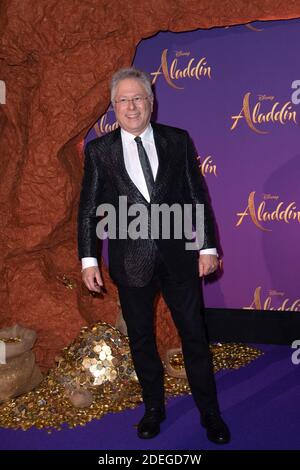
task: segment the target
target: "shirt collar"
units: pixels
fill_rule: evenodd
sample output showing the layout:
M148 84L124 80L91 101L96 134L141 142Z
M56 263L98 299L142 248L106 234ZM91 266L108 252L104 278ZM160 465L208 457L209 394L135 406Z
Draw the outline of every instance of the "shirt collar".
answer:
M153 142L153 130L151 124L149 123L147 127L140 135L141 139L145 142ZM124 139L127 143L131 143L135 141L134 140L136 136L128 132L122 128L121 129L121 133L122 139Z

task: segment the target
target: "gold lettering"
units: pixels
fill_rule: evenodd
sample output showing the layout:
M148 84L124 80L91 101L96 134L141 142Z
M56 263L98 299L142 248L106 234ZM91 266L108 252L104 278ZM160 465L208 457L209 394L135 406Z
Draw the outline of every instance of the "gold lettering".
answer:
M282 106L280 110L276 111L279 105L279 102L274 103L273 107L272 107L271 111L265 114L260 112L261 103L257 103L254 108L252 115L252 119L254 123L258 123L260 124L264 122L274 122L278 121L283 125L288 121L292 121L296 124L296 112L292 110L291 102L289 101Z
M263 227L259 222L259 220L256 214L255 205L254 200L255 192L251 192L249 195L248 200L248 205L244 212L238 213L236 214L241 217L240 218L237 223L236 226L237 227L241 224L246 215L250 215L251 218L254 224L259 228L264 231L270 231L270 230ZM260 204L264 204L266 203L262 203Z
M258 97L259 101L268 100L272 100L270 101L274 100L274 96L268 96L264 94L262 95L259 94Z
M275 210L271 212L266 211L265 208L266 203L262 202L259 206L257 212L259 221L283 221L288 224L290 220L298 220L300 223L300 211L297 212L295 202L290 203L284 210L281 210L283 206L283 202L281 202L277 205Z
M207 156L203 161L201 164L201 158L199 155L197 158L199 161L199 167L203 176L206 177L206 174L215 174L213 175L217 176L217 168L215 164L214 165L211 156Z
M264 200L271 199L278 200L279 198L279 196L278 195L264 194L263 198L266 199Z
M244 96L242 109L239 114L240 115L234 116L230 116L235 120L230 130L232 130L236 128L239 119L245 118L248 125L253 131L258 133L260 134L264 134L268 133L265 131L261 131L255 128L252 121L251 117L250 108L249 98L250 96L250 92L249 92ZM258 102L254 109L255 111L256 106L260 106L260 102L259 104Z
M249 307L244 307L244 309L254 310L253 309L261 310L261 300L260 298L261 286L260 286L256 288L254 292L254 297L252 302Z
M118 126L118 122L116 121L112 124L107 123L107 113L105 113L100 119L99 124L98 122L94 125L94 129L98 137L111 131L116 129Z
M271 310L271 297L267 297L263 305L263 310Z
M273 295L273 296L275 295L280 296L284 296L284 292L280 292L273 289L272 288L269 292L270 297L271 296Z
M177 57L186 56L190 56L190 52L176 51L175 56Z
M292 311L299 311L300 307L300 299L296 299L292 305L289 310Z
M257 227L264 231L272 231L263 227L259 222L282 221L288 224L290 223L290 220L297 220L300 224L300 211L297 211L296 203L294 201L288 204L284 210L283 206L284 204L281 200L277 205L274 211L266 211L266 204L265 200L260 203L256 212L255 204L254 200L255 192L250 192L248 200L248 205L244 211L236 214L240 217L236 224L237 228L243 221L246 216L250 215L253 222ZM279 197L269 195L270 196L263 199L276 199Z
M159 69L155 72L151 73L154 77L152 81L154 85L156 81L158 76L159 75L163 74L168 84L172 87L176 89L183 89L183 87L179 87L172 83L169 73L167 59L167 55L168 49L164 49L162 53L161 59L161 63Z

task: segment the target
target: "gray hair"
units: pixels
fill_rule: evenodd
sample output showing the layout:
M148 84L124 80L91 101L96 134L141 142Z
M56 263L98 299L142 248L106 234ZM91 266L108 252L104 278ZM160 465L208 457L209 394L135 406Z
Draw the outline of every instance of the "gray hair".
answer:
M127 67L129 68L124 68L117 71L112 77L110 86L111 92L111 101L113 102L116 93L116 89L119 82L125 79L131 78L139 80L145 88L148 95L153 96L151 80L150 75L147 73L137 69L134 67Z

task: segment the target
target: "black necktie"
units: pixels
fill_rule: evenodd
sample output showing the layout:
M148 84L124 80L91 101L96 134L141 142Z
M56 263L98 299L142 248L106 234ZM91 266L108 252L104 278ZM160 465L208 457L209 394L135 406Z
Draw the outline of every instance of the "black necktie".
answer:
M154 184L154 179L149 159L142 142L141 138L138 135L135 139L137 146L139 157L141 165L145 179L150 198Z

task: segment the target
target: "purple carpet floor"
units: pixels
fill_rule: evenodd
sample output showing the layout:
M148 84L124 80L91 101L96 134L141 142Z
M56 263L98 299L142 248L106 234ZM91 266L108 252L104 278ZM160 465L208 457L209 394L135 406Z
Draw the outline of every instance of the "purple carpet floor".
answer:
M300 422L300 365L294 365L290 359L294 350L287 346L263 345L259 347L266 353L247 366L237 370L224 370L216 374L217 384L222 413L231 430L232 439L229 445L219 446L207 441L205 431L200 425L198 413L194 406L191 396L185 396L169 399L167 406L167 419L162 425L160 434L152 440L141 440L137 438L135 425L143 414L143 407L115 414L108 414L101 419L92 421L85 426L70 429L65 425L61 431L54 431L50 434L43 430L32 429L25 431L0 428L0 449L58 450L63 449L71 450L80 449L109 450L158 450L226 450L300 450L299 426Z

